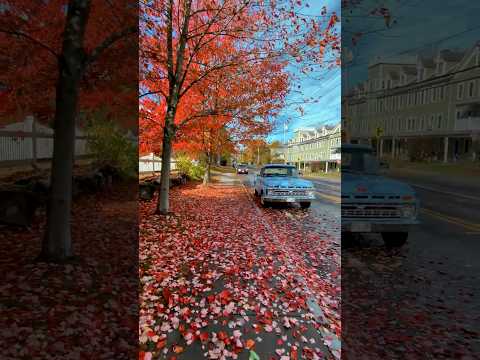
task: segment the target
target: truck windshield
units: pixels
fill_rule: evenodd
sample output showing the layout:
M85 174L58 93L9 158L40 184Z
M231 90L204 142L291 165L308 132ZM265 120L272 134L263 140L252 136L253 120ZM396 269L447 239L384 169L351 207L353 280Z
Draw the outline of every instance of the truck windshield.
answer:
M292 167L266 167L268 168L264 168L262 172L262 176L269 177L275 177L279 176L286 177L296 177L298 176L298 172L296 168Z
M342 172L360 173L373 174L379 174L379 164L378 159L374 156L372 152L368 151L360 151L342 151Z

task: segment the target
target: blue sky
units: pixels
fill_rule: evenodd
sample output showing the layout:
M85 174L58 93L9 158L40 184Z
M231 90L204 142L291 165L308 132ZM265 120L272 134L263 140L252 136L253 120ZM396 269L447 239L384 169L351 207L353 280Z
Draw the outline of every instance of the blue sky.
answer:
M342 45L344 52L348 47L353 56L352 63L342 75L344 79L342 86L351 86L367 78L367 67L369 61L379 55L388 60L404 55L414 55L420 52L427 54L443 48L460 49L473 46L476 41L480 40L480 24L477 17L480 12L480 1L464 0L365 0L360 7L351 14L344 13L342 19ZM381 3L390 10L396 22L390 28L386 30L384 20L378 17L368 15L369 11ZM356 46L352 46L352 35L357 32L366 33Z
M269 141L277 140L283 142L284 135L283 130L283 122L288 121L288 129L286 133L286 139L291 138L295 129L301 127L307 127L325 124L333 124L340 122L341 71L338 67L334 69L324 69L315 73L315 78L308 76L302 76L299 81L292 84L292 89L297 90L297 86L301 85L302 96L292 90L287 98L287 103L296 102L303 98L313 96L319 102L304 105L304 115L302 116L294 106L289 106L283 110L277 120L278 126L267 139ZM310 6L308 13L316 16L320 13L322 6L326 6L328 12L335 11L340 15L340 0L329 0L325 1L317 0L308 1ZM295 67L291 66L289 70L300 76L300 72Z

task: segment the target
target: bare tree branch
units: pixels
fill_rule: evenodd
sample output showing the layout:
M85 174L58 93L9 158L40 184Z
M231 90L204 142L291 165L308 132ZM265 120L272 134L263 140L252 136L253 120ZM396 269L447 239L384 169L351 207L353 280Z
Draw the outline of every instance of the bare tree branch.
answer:
M134 34L138 32L138 26L133 26L124 29L121 31L113 33L109 36L99 45L95 48L87 58L84 64L85 68L90 64L97 60L101 55L102 53L116 42L130 35Z
M38 40L29 35L19 31L15 31L3 29L0 29L0 32L3 33L19 36L24 38L41 47L46 50L50 53L58 60L59 56L52 48Z

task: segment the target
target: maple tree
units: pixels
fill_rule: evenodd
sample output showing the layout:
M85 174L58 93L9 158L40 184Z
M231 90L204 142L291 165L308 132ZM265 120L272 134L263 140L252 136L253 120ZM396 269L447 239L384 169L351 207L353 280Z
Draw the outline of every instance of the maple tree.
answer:
M157 212L166 215L169 210L168 196L169 188L170 160L172 155L172 144L177 138L178 131L188 123L197 123L200 129L213 117L224 117L231 122L229 129L255 129L254 134L262 125L265 129L272 121L283 102L289 85L286 67L290 62L306 64L301 71L308 72L315 65L339 64L339 57L325 61L329 50L339 51L339 39L335 32L335 26L338 21L336 14L327 15L326 9L321 9L322 17L316 18L301 15L299 10L305 5L300 1L272 1L228 0L220 2L213 0L146 0L141 2L140 41L140 133L142 149L150 148L162 153L161 186ZM276 86L271 86L270 81L277 82Z
M270 151L266 140L260 137L254 137L256 138L247 139L242 142L242 153L241 160L242 162L253 163L259 165L263 163L269 162L268 160Z
M2 116L14 116L18 114L33 114L44 120L53 119L55 129L50 191L46 231L41 258L54 261L65 260L73 255L70 230L70 216L72 192L72 173L74 161L75 127L81 115L85 116L90 109L108 108L116 119L132 117L134 106L124 106L133 102L137 93L135 72L129 71L137 61L137 41L133 36L137 31L137 3L131 0L109 1L75 0L54 0L35 2L27 0L7 0L2 2L0 22L0 46L2 50L2 62L7 70L0 73L0 82L6 86L6 103L2 108Z
M214 161L214 156L223 153L230 153L234 151L234 143L230 138L227 130L221 122L214 117L203 123L202 129L194 128L190 128L182 129L181 133L178 136L179 140L173 146L174 150L186 153L192 157L202 159L206 167L203 181L204 185L208 184L211 179L211 167Z

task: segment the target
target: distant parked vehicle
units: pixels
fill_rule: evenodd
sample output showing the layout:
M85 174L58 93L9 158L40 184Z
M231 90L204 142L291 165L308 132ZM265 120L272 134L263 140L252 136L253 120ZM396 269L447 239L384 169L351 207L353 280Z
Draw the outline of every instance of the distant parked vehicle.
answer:
M245 164L241 164L237 165L237 174L248 174L249 170L248 171L248 166Z
M314 186L312 182L299 178L298 172L295 166L282 164L269 164L262 167L259 174L255 178L254 183L255 191L255 195L259 197L262 205L267 206L271 203L277 202L284 203L299 203L301 207L305 209L310 207L311 201L315 199L314 192Z
M341 207L342 239L349 239L352 233L380 233L386 245L390 247L401 247L407 240L410 227L418 223L417 217L419 208L419 200L413 188L405 183L381 176L383 171L389 168L387 163L378 161L371 147L357 144L346 144L341 146L342 166L342 202Z

